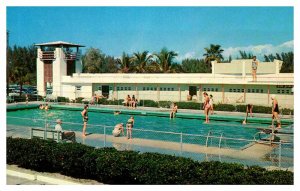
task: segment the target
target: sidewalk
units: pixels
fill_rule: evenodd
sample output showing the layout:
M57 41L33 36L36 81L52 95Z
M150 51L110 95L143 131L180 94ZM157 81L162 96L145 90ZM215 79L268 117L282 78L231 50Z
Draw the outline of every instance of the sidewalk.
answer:
M15 165L7 165L6 172L6 178L7 176L6 184L9 185L101 185L103 184L96 181L87 179L78 179L62 175L58 173L54 173L40 172L35 171L18 167Z

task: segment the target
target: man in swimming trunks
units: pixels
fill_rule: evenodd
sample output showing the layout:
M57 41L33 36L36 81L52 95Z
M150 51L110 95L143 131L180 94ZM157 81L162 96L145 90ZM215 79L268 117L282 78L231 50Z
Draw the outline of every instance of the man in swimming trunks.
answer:
M250 112L250 117L254 117L253 116L252 112L253 106L252 104L247 104L246 109L246 117L244 121L243 122L244 126L247 122L248 115Z
M132 139L132 129L134 125L134 118L132 115L128 120L126 125L127 133L127 139Z
M275 96L276 95L271 95L272 105L272 120L276 119L277 123L277 128L281 128L281 124L279 116L279 109L278 102Z
M86 137L86 128L88 120L88 105L86 105L85 104L84 109L81 113L81 114L83 118L83 127L82 136L85 137Z
M257 76L256 75L258 63L259 63L257 59L256 60L256 56L253 56L252 65L252 73L253 81L256 82L257 80Z

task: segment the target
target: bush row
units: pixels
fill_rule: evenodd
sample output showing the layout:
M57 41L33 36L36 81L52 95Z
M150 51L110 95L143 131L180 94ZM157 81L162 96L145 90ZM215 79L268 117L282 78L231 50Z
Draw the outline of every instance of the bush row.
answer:
M289 184L293 184L293 173L288 171L283 171L279 170L269 171L261 167L256 166L246 167L240 164L233 163L213 162L199 162L187 158L155 153L141 153L134 151L118 151L113 148L95 148L77 143L59 143L38 139L31 139L13 138L9 137L7 140L7 163L19 165L21 167L46 172L56 172L77 178L82 178L93 179L106 184Z

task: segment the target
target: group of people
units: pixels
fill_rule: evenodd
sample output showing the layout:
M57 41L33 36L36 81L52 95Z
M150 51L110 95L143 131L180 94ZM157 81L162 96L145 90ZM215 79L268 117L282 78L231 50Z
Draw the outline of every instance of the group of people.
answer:
M274 121L275 119L277 123L276 126L277 128L281 128L281 124L279 114L279 109L278 102L275 95L271 95L272 105L272 126L274 126ZM247 104L246 109L246 116L242 123L242 124L246 125L247 123L248 114L251 117L253 117L253 112L252 114L253 109L253 105L251 104Z
M124 100L124 102L123 100L124 106L128 107L135 108L137 107L138 101L135 97L135 95L131 95L133 96L131 98L130 95L127 95Z
M43 110L47 110L51 108L50 107L48 104L40 104L39 107L39 109Z
M134 125L134 118L132 115L127 121L126 125L127 139L132 139L132 129ZM118 137L121 135L122 132L123 136L125 136L124 133L124 128L123 123L120 123L116 125L115 126L112 132L113 136Z

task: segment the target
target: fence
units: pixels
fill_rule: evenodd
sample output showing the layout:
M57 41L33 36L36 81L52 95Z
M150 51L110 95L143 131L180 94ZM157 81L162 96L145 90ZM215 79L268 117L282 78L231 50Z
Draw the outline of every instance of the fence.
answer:
M289 135L289 142L276 141L278 142L250 139L244 139L225 136L224 132L218 131L210 131L204 135L200 135L192 134L150 130L133 128L132 133L133 139L127 139L126 135L127 131L125 127L124 132L124 136L116 137L112 136L113 126L89 124L87 128L90 133L85 138L81 136L82 123L64 122L61 127L65 130L75 131L77 142L96 147L114 147L119 150L135 150L143 152L156 152L193 158L194 160L205 161L216 160L224 162L232 162L241 163L245 165L257 165L267 167L287 169L285 168L293 169L293 155L294 151L293 140L293 134ZM47 119L46 115L44 119L23 118L7 116L7 136L29 138L31 134L31 128L39 128L45 131L54 129L55 124L54 120ZM41 132L44 139L53 137L49 136L45 132Z

